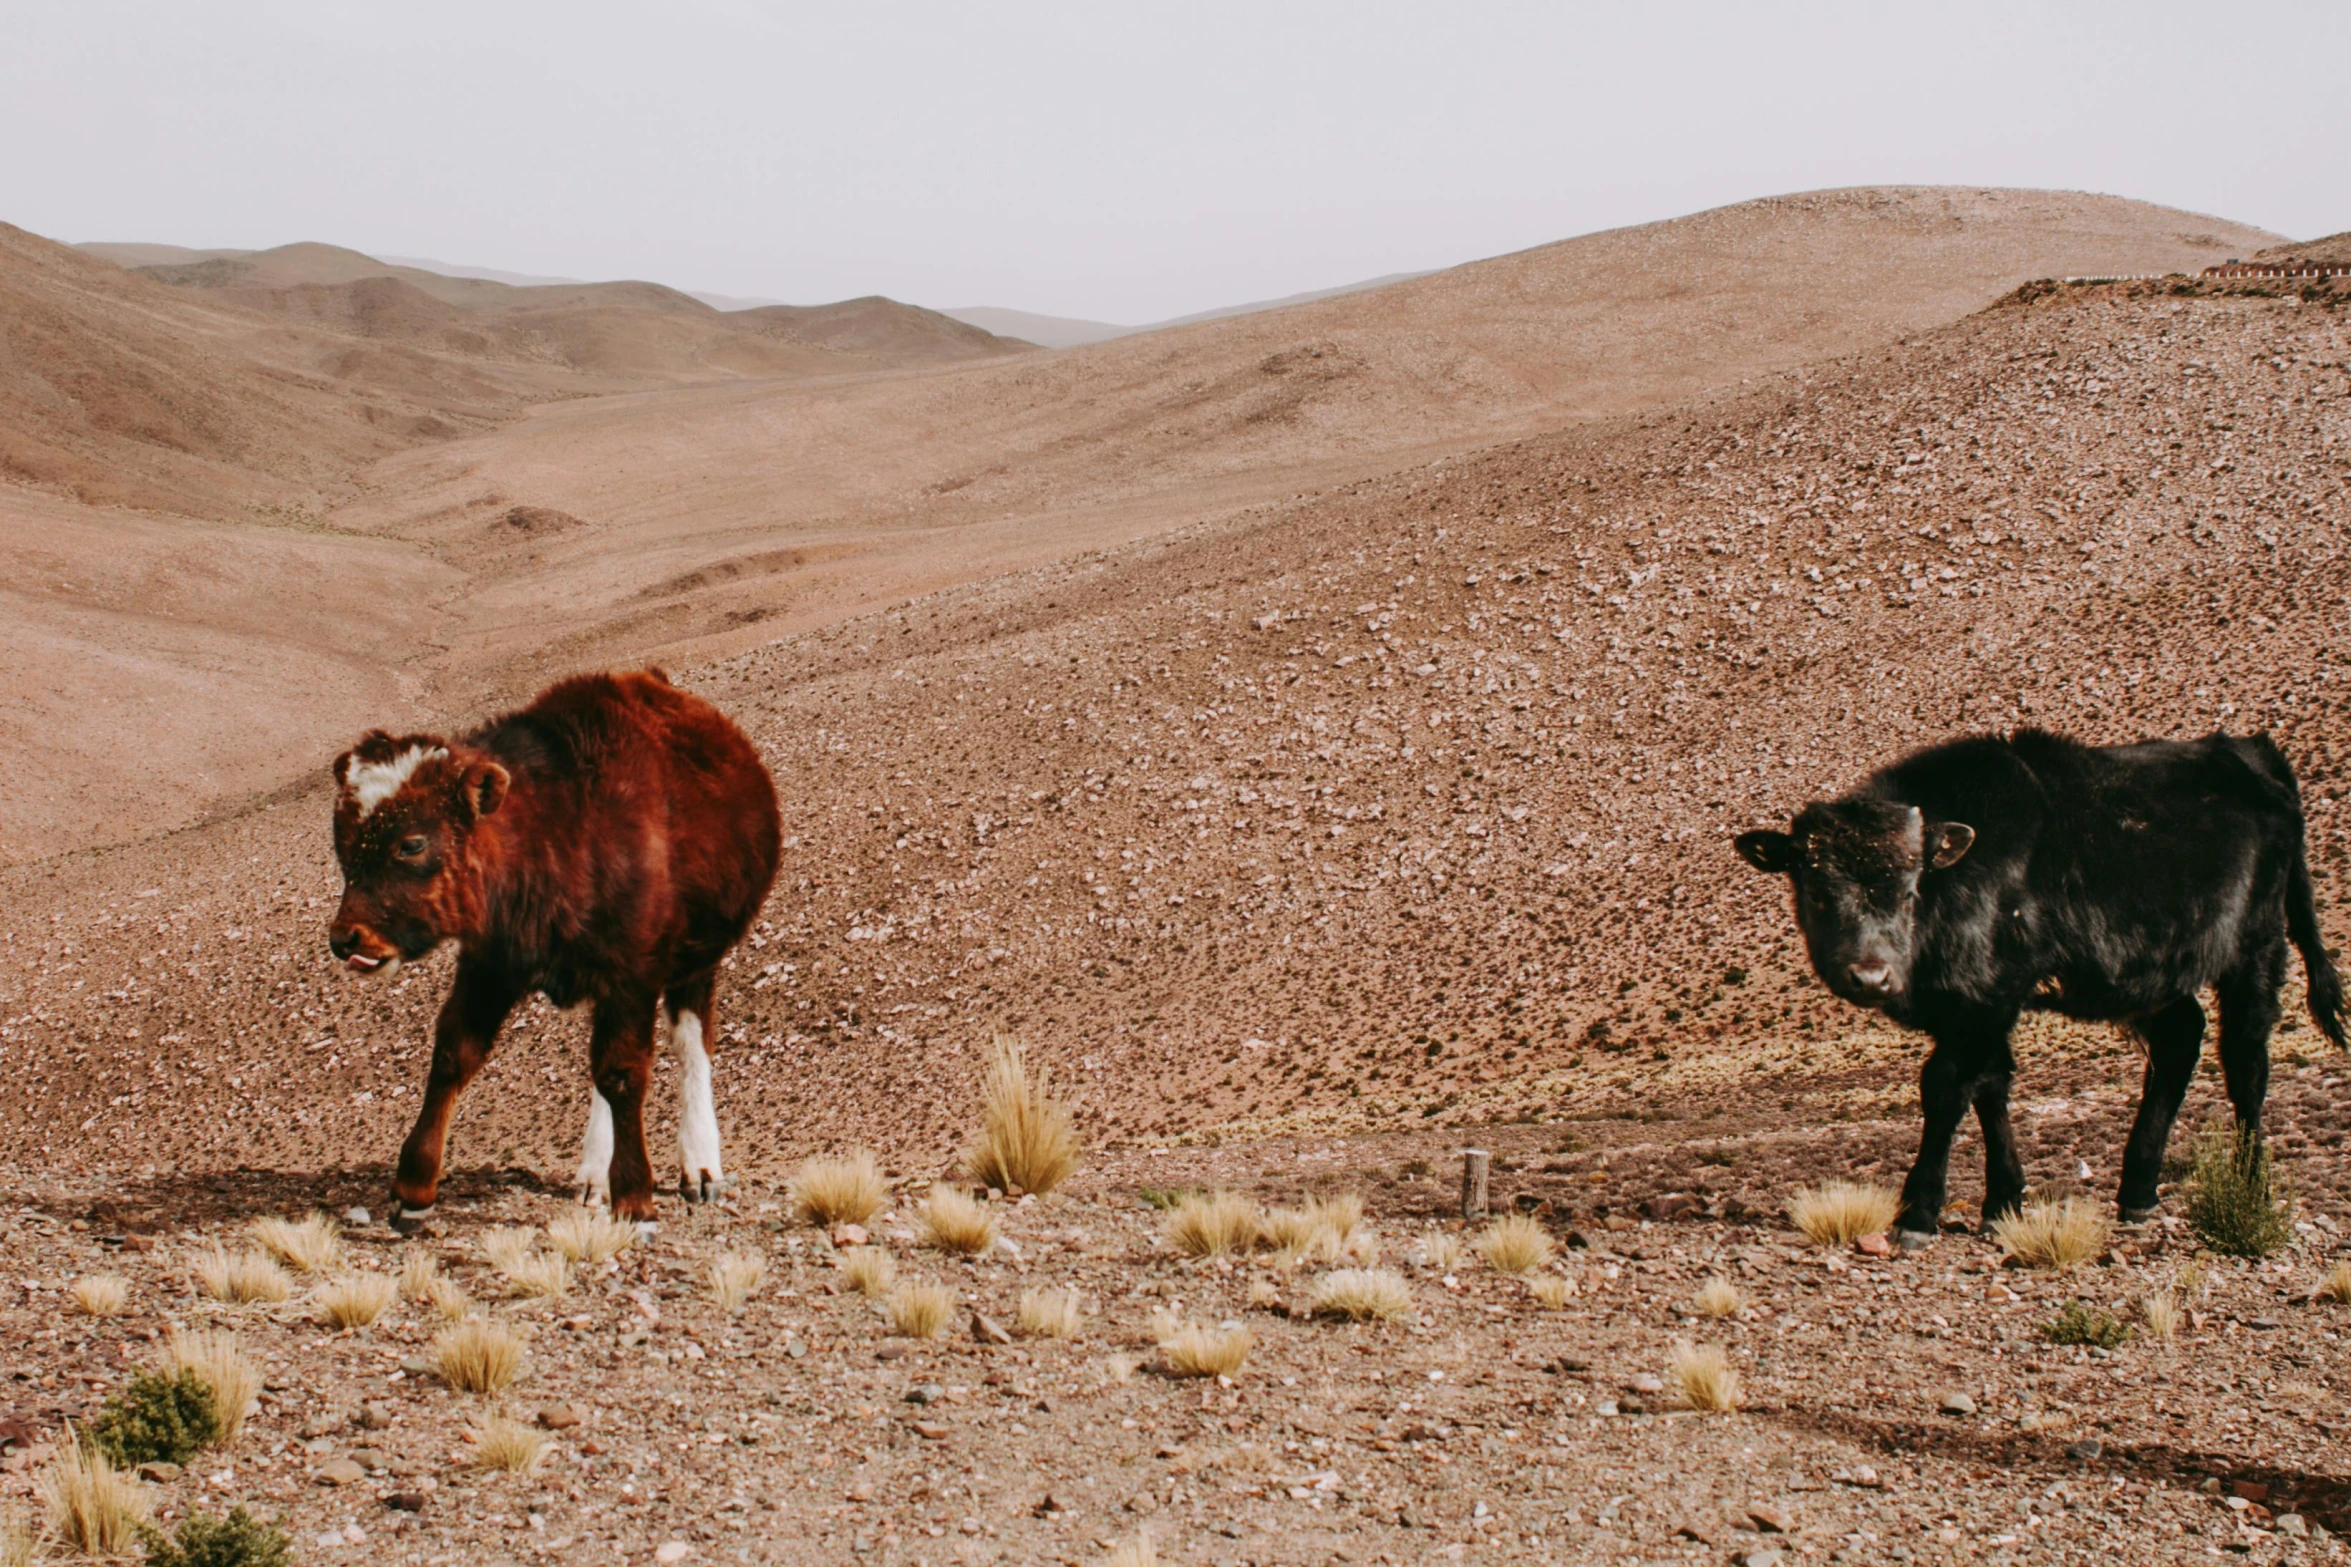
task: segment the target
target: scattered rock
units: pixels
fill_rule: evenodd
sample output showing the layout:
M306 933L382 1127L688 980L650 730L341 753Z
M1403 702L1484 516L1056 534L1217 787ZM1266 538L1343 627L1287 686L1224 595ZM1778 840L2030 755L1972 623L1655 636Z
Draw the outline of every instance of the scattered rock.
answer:
M1892 1244L1885 1232L1874 1232L1858 1237L1853 1243L1855 1251L1864 1255L1881 1258L1891 1256L1893 1248Z
M341 1417L331 1414L321 1414L304 1421L297 1431L297 1435L307 1441L331 1435L343 1429L346 1423Z
M1693 1521L1681 1524L1675 1531L1676 1537L1686 1539L1710 1546L1718 1545L1720 1540L1718 1531L1702 1523Z
M315 1477L317 1484L339 1487L355 1483L365 1478L366 1471L359 1463L347 1457L338 1457L327 1461L320 1466Z
M973 1337L977 1342L993 1345L1010 1345L1013 1341L1013 1335L1003 1326L984 1314L974 1311L971 1318L971 1329Z
M1652 1396L1661 1394L1666 1390L1662 1379L1653 1374L1645 1373L1632 1378L1627 1385L1633 1393Z
M663 1543L655 1552L655 1561L665 1567L684 1561L691 1553L691 1547L684 1542L675 1540Z
M389 1470L393 1461L391 1455L381 1450L365 1447L351 1449L348 1456L351 1461L370 1471Z
M1779 1549L1769 1547L1746 1551L1739 1559L1741 1567L1782 1567L1786 1559L1784 1552Z
M379 1430L389 1429L395 1421L389 1406L381 1403L370 1403L363 1406L357 1422L362 1429Z
M157 1460L140 1464L137 1469L139 1476L153 1483L167 1484L179 1479L183 1471L180 1465L166 1461Z
M372 1221L370 1210L363 1206L354 1206L345 1210L342 1218L344 1223L354 1228L364 1228L370 1225Z
M1759 1531L1767 1533L1794 1533L1795 1525L1791 1515L1784 1510L1769 1504L1754 1504L1747 1509L1747 1516Z
M2285 1513L2277 1516L2274 1522L2274 1526L2278 1532L2295 1537L2302 1537L2308 1534L2308 1528L2304 1519L2298 1513Z
M927 1440L937 1441L945 1439L951 1432L947 1426L930 1422L914 1421L911 1426L917 1435Z
M870 1233L863 1225L844 1222L835 1225L828 1236L836 1248L863 1246L870 1242Z
M2103 1444L2098 1438L2088 1438L2067 1445L2064 1450L2067 1455L2078 1460L2091 1461L2100 1458L2103 1452Z
M563 1430L579 1426L584 1419L581 1413L572 1403L550 1403L540 1407L536 1416L539 1426L549 1430Z
M1699 1209L1702 1205L1698 1199L1685 1193L1671 1193L1648 1198L1641 1203L1640 1210L1643 1216L1655 1221L1672 1220Z
M919 1406L928 1405L946 1398L945 1387L934 1382L914 1385L904 1394L904 1401Z
M1977 1403L1968 1393L1955 1391L1946 1395L1942 1400L1940 1406L1941 1412L1955 1416L1971 1416L1977 1412Z
M2234 1480L2229 1483L2229 1490L2232 1495L2251 1503L2266 1503L2270 1497L2270 1488L2264 1483L2245 1480Z
M412 1490L390 1492L385 1498L386 1506L393 1510L410 1513L421 1513L425 1509L427 1498L425 1492Z

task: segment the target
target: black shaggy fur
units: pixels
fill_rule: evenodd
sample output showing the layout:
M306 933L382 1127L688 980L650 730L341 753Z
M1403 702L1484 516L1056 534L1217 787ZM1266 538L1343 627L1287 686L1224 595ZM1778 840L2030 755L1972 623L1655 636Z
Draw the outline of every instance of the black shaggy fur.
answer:
M2320 937L2306 861L2300 796L2292 767L2267 735L2090 748L2037 730L1925 749L1879 772L1845 798L1807 805L1787 832L1747 832L1736 847L1756 867L1791 877L1797 915L1816 972L1836 993L1934 1037L1920 1080L1925 1129L1896 1224L1909 1244L1934 1234L1944 1203L1950 1142L1971 1105L1986 1139L1985 1222L2019 1206L2025 1186L2009 1116L2012 1026L2026 1009L2127 1023L2148 1046L2143 1096L2124 1157L2118 1204L2126 1220L2153 1212L2164 1150L2197 1060L2206 1020L2198 995L2211 986L2220 1008L2220 1060L2238 1123L2258 1136L2289 941L2301 951L2312 1019L2339 1048L2345 1045L2343 988Z

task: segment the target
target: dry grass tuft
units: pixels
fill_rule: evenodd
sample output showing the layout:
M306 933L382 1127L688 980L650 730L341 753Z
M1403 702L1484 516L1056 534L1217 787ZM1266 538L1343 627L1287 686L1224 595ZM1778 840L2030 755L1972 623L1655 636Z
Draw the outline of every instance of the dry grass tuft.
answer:
M712 1297L721 1310L729 1314L739 1311L758 1289L765 1278L766 1266L765 1258L755 1253L728 1252L711 1263L708 1272L708 1283Z
M117 1275L87 1275L76 1279L70 1292L76 1305L85 1315L103 1318L118 1316L128 1307L129 1287L127 1280Z
M84 1556L114 1559L130 1557L149 1512L149 1501L134 1476L115 1470L105 1456L83 1442L68 1424L64 1440L38 1478L38 1490L48 1514L51 1536Z
M1140 1532L1132 1539L1118 1544L1111 1552L1106 1561L1106 1567L1157 1567L1157 1555L1152 1537L1147 1529Z
M2182 1312L2175 1293L2167 1289L2153 1292L2142 1302L2141 1313L2143 1323L2148 1334L2158 1340L2169 1340L2176 1334L2182 1318Z
M370 1326L390 1308L397 1296L397 1285L392 1277L379 1273L358 1273L341 1276L320 1288L315 1294L315 1304L323 1320L338 1331Z
M1710 1412L1729 1412L1736 1408L1740 1399L1739 1378L1723 1349L1714 1345L1696 1346L1677 1344L1668 1367L1668 1381L1681 1401L1691 1409Z
M1364 1221L1366 1213L1365 1199L1358 1193L1344 1193L1331 1196L1309 1198L1304 1210L1344 1243L1351 1238Z
M1468 1255L1465 1243L1457 1236L1447 1232L1439 1232L1425 1237L1415 1249L1414 1258L1421 1266L1438 1273L1448 1275L1457 1273Z
M1009 1036L998 1036L984 1081L981 1133L965 1159L966 1175L979 1185L1005 1192L1048 1193L1063 1183L1076 1168L1079 1146L1068 1106L1053 1096L1049 1075L1040 1067L1032 1077L1021 1044Z
M933 1338L944 1329L953 1314L955 1303L954 1293L944 1287L910 1284L898 1288L889 1298L888 1309L892 1332L902 1336L923 1339Z
M537 1250L534 1230L511 1226L492 1231L483 1241L483 1252L516 1295L533 1298L557 1298L567 1294L570 1286L569 1264L562 1252Z
M280 1262L297 1273L327 1273L341 1262L342 1246L339 1229L334 1220L322 1213L313 1213L296 1223L271 1216L255 1221L250 1229L255 1241Z
M1817 1245L1846 1246L1866 1235L1886 1232L1899 1213L1899 1197L1885 1188L1853 1182L1835 1181L1797 1191L1790 1200L1786 1213L1792 1225Z
M2340 1303L2351 1303L2351 1259L2337 1258L2332 1264L2317 1287L2316 1294L2321 1298Z
M1326 1274L1314 1284L1310 1299L1317 1315L1341 1317L1353 1321L1387 1321L1408 1315L1413 1310L1413 1293L1407 1281L1392 1271L1380 1269L1345 1269Z
M260 1251L248 1250L232 1255L217 1244L194 1260L193 1273L199 1288L212 1299L232 1304L281 1303L292 1297L292 1279L273 1258Z
M545 1457L547 1449L546 1437L532 1427L501 1415L492 1414L471 1429L470 1434L475 1447L474 1461L481 1468L498 1471L524 1473L534 1472Z
M219 1425L219 1440L224 1446L236 1439L261 1390L263 1377L234 1334L216 1331L175 1332L168 1344L168 1358L175 1368L193 1372L212 1393Z
M2001 1247L2029 1267L2065 1271L2093 1258L2104 1248L2111 1227L2106 1216L2090 1202L2070 1197L2060 1202L2037 1201L1994 1221L1989 1235Z
M1549 1310L1563 1310L1574 1292L1569 1280L1557 1274L1541 1274L1528 1281L1529 1293L1542 1308Z
M888 1193L878 1165L872 1153L860 1149L843 1158L811 1158L804 1161L789 1187L793 1212L804 1222L821 1225L863 1222L882 1207Z
M1081 1313L1079 1298L1073 1290L1049 1289L1040 1291L1024 1291L1019 1302L1016 1322L1020 1333L1028 1337L1066 1339L1075 1337L1080 1327Z
M1157 1341L1171 1373L1186 1377L1232 1377L1239 1373L1253 1344L1253 1335L1246 1328L1216 1329L1187 1324L1164 1323L1160 1328Z
M572 1263L591 1266L600 1264L632 1246L638 1238L638 1227L633 1221L613 1217L609 1212L574 1206L560 1214L546 1225L547 1238L555 1250Z
M409 1247L402 1252L398 1278L400 1295L413 1303L424 1304L433 1300L434 1285L440 1281L438 1258L434 1254L417 1247Z
M1549 1234L1535 1218L1523 1214L1511 1214L1495 1218L1478 1237L1477 1248L1490 1267L1504 1274L1521 1275L1546 1265L1554 1255L1555 1247Z
M876 1246L859 1246L845 1249L839 1255L838 1266L848 1284L866 1298L877 1298L890 1294L897 1283L897 1270L893 1259L887 1252Z
M435 1315L444 1322L456 1322L466 1317L473 1309L473 1300L462 1287L447 1279L435 1278L427 1285L427 1296Z
M1316 1252L1323 1249L1328 1232L1316 1217L1304 1208L1277 1207L1265 1211L1259 1219L1257 1242L1289 1261L1312 1260ZM1330 1256L1336 1258L1336 1245L1329 1247Z
M979 1256L992 1249L998 1238L995 1220L986 1207L956 1187L943 1184L934 1187L921 1215L924 1234L929 1244L958 1255Z
M36 1567L38 1559L36 1536L32 1530L14 1520L0 1521L0 1567Z
M1256 1202L1240 1194L1221 1190L1210 1195L1189 1194L1180 1199L1168 1213L1163 1225L1166 1237L1182 1255L1198 1257L1224 1256L1245 1252L1255 1245L1264 1225Z
M1694 1306L1700 1315L1711 1318L1722 1318L1735 1315L1744 1304L1743 1295L1728 1278L1717 1276L1708 1280L1694 1296Z
M486 1317L472 1317L460 1321L438 1334L433 1341L434 1364L445 1382L456 1391L486 1396L499 1394L518 1380L524 1365L524 1343L518 1334L504 1324Z

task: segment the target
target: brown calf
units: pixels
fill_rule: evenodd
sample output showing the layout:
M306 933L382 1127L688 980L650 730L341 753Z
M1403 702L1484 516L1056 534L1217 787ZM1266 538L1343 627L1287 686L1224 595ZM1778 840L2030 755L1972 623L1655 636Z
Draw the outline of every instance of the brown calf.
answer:
M396 1167L394 1224L406 1231L424 1222L435 1203L453 1102L484 1063L511 1008L535 990L563 1008L587 1001L592 1010L591 1107L580 1177L583 1201L609 1200L617 1215L649 1223L655 1210L641 1120L662 1004L682 1071L680 1194L695 1202L715 1196L723 1181L709 1062L715 969L760 909L776 871L781 824L772 780L751 744L726 716L654 671L574 677L549 688L532 704L458 739L372 732L336 761L335 846L346 888L330 932L330 949L351 971L385 977L451 939L460 945L453 988L439 1014L424 1101Z

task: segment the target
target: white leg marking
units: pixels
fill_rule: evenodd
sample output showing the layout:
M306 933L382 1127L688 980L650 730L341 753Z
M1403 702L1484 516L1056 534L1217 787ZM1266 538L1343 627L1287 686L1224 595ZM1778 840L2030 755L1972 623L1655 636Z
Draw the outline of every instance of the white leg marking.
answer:
M702 1018L694 1012L679 1012L672 1025L672 1040L681 1068L681 1102L679 1133L682 1172L681 1188L697 1201L716 1197L723 1183L719 1129L714 1108L711 1063L703 1042Z
M583 1142L583 1153L576 1178L581 1202L600 1207L609 1205L609 1169L614 1147L614 1125L611 1107L600 1091L592 1087L588 1120Z

